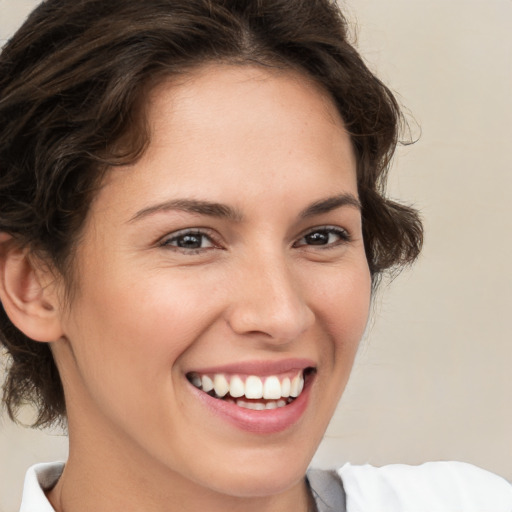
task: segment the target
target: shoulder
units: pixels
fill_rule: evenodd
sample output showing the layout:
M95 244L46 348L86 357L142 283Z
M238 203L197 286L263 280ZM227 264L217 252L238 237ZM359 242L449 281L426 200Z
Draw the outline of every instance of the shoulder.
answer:
M337 471L342 481L346 496L347 512L474 512L512 512L512 485L501 477L470 464L458 462L431 462L416 466L397 464L375 467L369 465L355 466L347 464Z
M60 462L54 463L45 463L37 464L29 468L26 474L23 491L22 502L20 512L55 512L46 497L44 490L48 489L54 486L62 473L64 467L64 463Z

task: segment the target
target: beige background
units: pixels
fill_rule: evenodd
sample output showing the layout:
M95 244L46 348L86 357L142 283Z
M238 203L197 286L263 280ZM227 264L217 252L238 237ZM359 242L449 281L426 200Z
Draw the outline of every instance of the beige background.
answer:
M512 481L512 380L509 368L512 360L511 328L512 252L512 175L510 149L512 145L512 0L350 0L347 13L358 25L359 47L374 70L395 90L421 127L422 137L415 146L399 149L392 174L391 195L415 204L423 212L427 234L425 250L419 263L389 286L384 286L376 301L374 317L347 390L314 462L327 468L344 462L381 464L399 462L416 464L427 460L454 459L467 461L495 471ZM0 425L0 512L14 512L18 505L24 471L33 462L65 458L66 438L14 427L4 418ZM28 0L0 0L0 40L9 36L36 2ZM414 134L420 129L413 123Z

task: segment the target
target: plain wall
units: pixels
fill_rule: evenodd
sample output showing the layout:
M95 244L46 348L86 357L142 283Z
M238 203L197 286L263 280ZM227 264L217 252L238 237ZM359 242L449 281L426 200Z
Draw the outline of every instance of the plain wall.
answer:
M414 464L429 460L454 459L474 463L512 479L512 382L511 375L512 347L510 331L512 241L511 171L512 117L512 2L508 0L351 0L346 7L347 16L358 24L358 46L373 70L393 89L413 116L411 123L413 135L422 134L416 145L399 148L391 173L390 196L415 204L422 212L426 229L425 249L418 263L389 285L385 284L376 299L374 315L348 387L313 464L329 468L346 462L381 464L400 462ZM66 458L66 439L60 436L14 427L5 416L0 424L0 512L17 511L25 469L33 462ZM37 2L28 0L0 0L0 39L7 39Z

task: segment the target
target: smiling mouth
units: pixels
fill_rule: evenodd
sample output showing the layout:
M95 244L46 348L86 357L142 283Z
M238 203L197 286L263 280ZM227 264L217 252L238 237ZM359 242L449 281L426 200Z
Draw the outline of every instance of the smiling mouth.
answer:
M272 375L261 377L254 375L228 375L224 373L206 374L200 374L196 372L190 372L186 376L191 384L214 398L231 403L243 408L255 410L264 410L280 408L287 406L300 396L310 376L315 373L315 369L311 367L282 375Z

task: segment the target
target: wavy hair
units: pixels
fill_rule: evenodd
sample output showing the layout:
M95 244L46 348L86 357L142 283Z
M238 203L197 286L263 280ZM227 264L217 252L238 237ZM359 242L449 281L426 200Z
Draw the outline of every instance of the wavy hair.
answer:
M297 70L317 82L330 94L344 121L356 152L358 189L362 206L363 232L367 258L374 284L383 271L412 263L422 246L422 225L416 210L385 198L386 175L399 135L402 118L398 103L388 88L369 70L349 39L347 22L333 0L45 0L5 46L0 56L0 232L10 233L16 242L45 257L71 284L73 280L73 252L91 202L108 168L135 162L149 143L144 114L144 99L149 89L168 76L177 76L203 64L218 61L236 64L272 65ZM0 340L10 356L2 398L13 420L21 404L33 403L39 413L33 426L47 426L65 419L65 404L62 384L48 344L33 341L17 329L0 306Z

